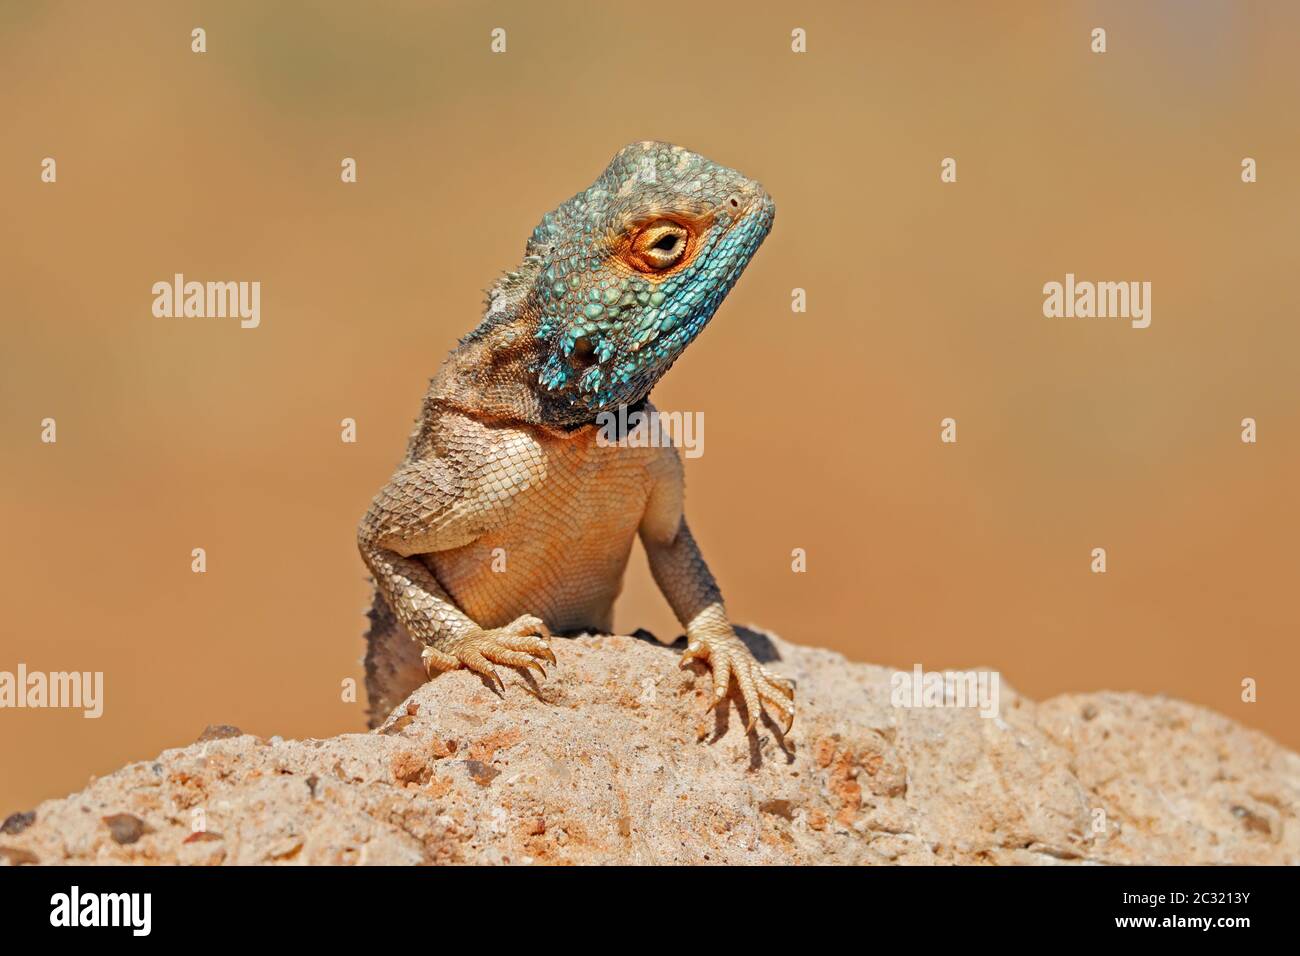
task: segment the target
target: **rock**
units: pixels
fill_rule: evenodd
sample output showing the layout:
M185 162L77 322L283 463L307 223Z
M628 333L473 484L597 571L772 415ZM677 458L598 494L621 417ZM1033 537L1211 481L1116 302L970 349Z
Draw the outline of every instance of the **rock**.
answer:
M208 739L120 769L66 799L47 801L0 837L0 862L283 863L316 864L511 863L1300 863L1300 756L1218 714L1179 701L1121 693L1066 695L1035 704L1002 684L1000 716L986 718L967 708L908 708L891 706L891 670L748 631L750 647L798 684L799 715L788 743L767 720L748 738L736 700L708 715L704 668L678 669L677 650L632 637L595 636L555 641L558 663L543 682L501 668L507 687L503 699L467 670L446 673L417 691L378 732L274 743L250 735L204 734Z
M34 812L16 812L7 817L0 826L0 833L11 835L17 835L36 821Z
M132 844L138 841L147 830L146 824L138 817L125 813L119 813L103 817L102 821L107 827L114 841L119 844L124 845Z
M40 860L36 855L25 849L13 847L0 846L0 859L10 866L31 865L39 864Z
M202 743L214 740L231 738L241 736L243 732L238 728L231 725L221 724L216 724L207 726L200 736L196 739L195 743Z

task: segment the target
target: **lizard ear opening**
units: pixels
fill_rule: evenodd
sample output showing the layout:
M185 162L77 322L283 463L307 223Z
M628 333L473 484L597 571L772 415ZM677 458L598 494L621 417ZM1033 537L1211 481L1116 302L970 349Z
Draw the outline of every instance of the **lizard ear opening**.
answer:
M581 336L575 342L571 358L576 366L584 368L595 364L595 346L589 336Z

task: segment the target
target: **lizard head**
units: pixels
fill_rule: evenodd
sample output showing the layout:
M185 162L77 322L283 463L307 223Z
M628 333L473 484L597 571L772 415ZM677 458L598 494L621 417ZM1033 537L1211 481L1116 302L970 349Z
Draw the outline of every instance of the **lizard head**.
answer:
M774 217L774 203L760 185L737 172L680 147L665 143L641 142L623 148L593 185L545 216L528 241L525 261L532 266L514 276L515 290L536 318L533 367L546 420L568 427L592 421L598 413L640 401L708 322L768 233Z

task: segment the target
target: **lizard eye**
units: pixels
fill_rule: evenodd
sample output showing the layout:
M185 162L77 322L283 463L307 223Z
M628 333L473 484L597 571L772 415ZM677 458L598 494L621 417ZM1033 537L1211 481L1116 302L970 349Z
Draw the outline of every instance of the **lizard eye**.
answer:
M642 230L634 240L632 250L632 264L642 271L650 272L666 270L681 261L685 255L690 241L690 232L680 224L667 220L658 220Z

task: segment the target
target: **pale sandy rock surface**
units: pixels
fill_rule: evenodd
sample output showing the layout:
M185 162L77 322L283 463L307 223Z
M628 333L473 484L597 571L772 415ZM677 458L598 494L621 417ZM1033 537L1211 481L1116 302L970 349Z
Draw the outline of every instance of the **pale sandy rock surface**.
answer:
M270 741L216 726L199 742L123 768L77 793L10 818L0 833L0 862L245 863L1300 863L1300 756L1212 712L1178 701L1120 693L1069 695L1034 704L1002 684L1001 719L986 719L969 709L907 709L890 706L890 670L752 632L750 645L798 684L800 715L787 746L769 723L757 739L747 738L733 701L723 716L705 715L707 679L676 666L680 649L620 636L556 640L558 662L535 696L523 678L507 670L504 700L467 671L448 673L420 689L380 732L318 740ZM193 834L194 810L202 808L207 832Z

